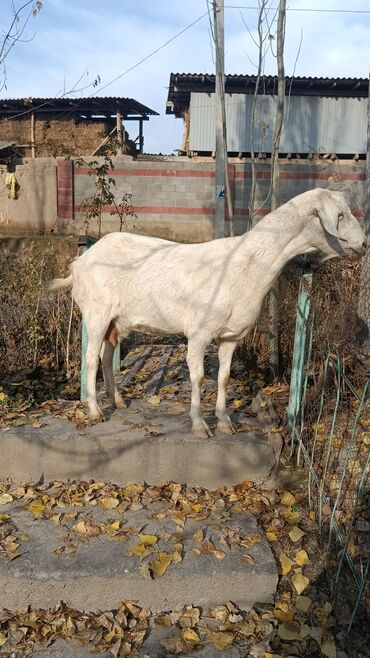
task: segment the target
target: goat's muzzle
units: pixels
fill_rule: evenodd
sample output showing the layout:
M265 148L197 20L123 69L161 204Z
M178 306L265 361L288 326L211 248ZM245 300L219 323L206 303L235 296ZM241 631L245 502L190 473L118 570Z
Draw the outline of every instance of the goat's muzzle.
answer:
M360 247L355 248L351 247L346 250L349 256L353 258L359 257L363 257L365 254L367 250L368 244L367 240L365 239Z

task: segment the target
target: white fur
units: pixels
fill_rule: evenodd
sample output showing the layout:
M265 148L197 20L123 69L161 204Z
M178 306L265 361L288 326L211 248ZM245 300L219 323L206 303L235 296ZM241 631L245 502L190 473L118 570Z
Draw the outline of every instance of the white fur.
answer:
M325 259L341 255L362 254L365 248L365 236L357 220L351 213L342 194L322 189L316 189L297 196L261 220L252 230L241 236L197 244L179 244L156 238L126 233L109 233L72 263L70 278L53 280L50 289L73 287L72 294L80 308L87 327L88 404L91 417L96 418L101 414L96 398L96 373L101 352L104 377L110 397L119 405L123 401L115 386L112 370L113 349L105 338L108 327L113 322L121 339L133 330L166 334L184 334L188 339L187 359L192 387L190 416L195 434L205 437L211 433L201 415L200 398L205 348L215 339L219 344L219 367L216 411L219 429L230 434L235 430L226 412L226 391L232 356L236 346L256 323L265 296L286 263L295 256L307 252L320 252Z

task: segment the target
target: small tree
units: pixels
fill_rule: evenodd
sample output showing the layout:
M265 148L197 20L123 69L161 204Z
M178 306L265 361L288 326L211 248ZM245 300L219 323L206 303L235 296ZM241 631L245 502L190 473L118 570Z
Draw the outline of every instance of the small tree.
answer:
M88 176L95 176L95 192L89 196L85 198L80 207L81 212L84 216L84 224L87 234L91 220L96 220L98 225L98 236L101 237L102 221L102 217L105 206L113 207L109 214L118 216L119 220L119 230L122 231L126 224L127 218L138 219L132 204L132 195L129 193L124 193L121 198L117 200L114 193L115 181L112 175L114 171L114 164L111 158L117 153L118 147L118 141L112 138L104 146L101 150L103 154L103 160L100 164L97 160L88 161L81 157L76 160L76 165L88 167Z

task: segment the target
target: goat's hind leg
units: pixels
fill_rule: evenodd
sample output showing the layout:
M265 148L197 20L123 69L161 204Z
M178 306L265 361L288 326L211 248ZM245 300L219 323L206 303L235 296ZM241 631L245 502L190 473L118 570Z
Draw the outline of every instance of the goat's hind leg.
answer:
M102 364L103 375L106 393L110 400L115 404L117 408L121 408L125 407L124 401L116 386L113 370L113 357L115 349L119 343L118 336L118 332L113 322L111 322L105 336L100 355Z
M201 414L201 386L204 376L204 357L206 344L200 343L195 339L189 339L188 344L187 357L187 361L189 369L192 388L190 415L192 422L192 430L194 434L200 438L207 438L213 435L211 431Z
M226 391L229 378L232 358L234 352L237 345L237 343L235 342L224 341L220 343L218 354L219 358L218 389L216 405L216 415L218 419L217 427L222 433L231 434L236 431L230 418L226 411Z
M96 379L99 360L99 355L104 338L105 331L91 321L85 319L88 337L88 341L86 353L87 381L87 402L89 409L89 415L92 420L99 420L102 416L102 412L97 402L96 391Z

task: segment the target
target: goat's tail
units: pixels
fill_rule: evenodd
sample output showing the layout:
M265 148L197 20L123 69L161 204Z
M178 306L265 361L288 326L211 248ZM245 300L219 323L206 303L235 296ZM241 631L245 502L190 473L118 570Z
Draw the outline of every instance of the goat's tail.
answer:
M69 289L72 287L73 281L73 277L71 273L67 278L56 278L50 281L47 286L47 291L50 292L65 289Z

